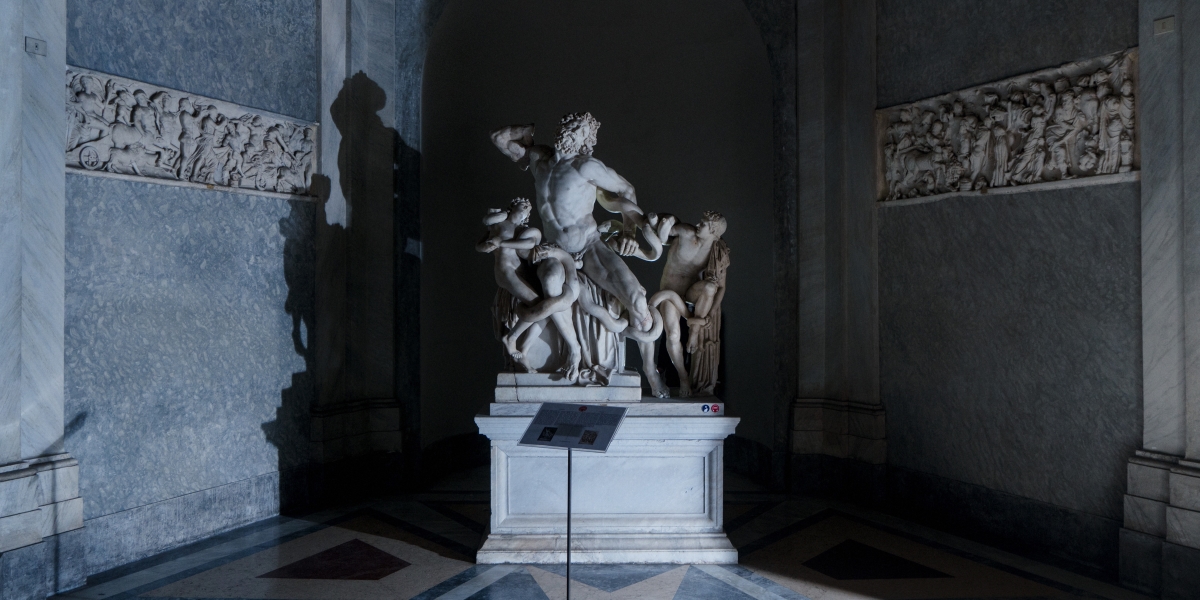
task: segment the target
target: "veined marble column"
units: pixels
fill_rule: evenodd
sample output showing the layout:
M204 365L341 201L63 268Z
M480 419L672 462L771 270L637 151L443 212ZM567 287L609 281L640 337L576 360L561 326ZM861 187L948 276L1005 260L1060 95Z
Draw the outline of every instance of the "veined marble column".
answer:
M78 463L64 451L64 308L65 164L62 155L66 129L63 89L66 65L66 0L16 0L0 3L0 124L0 398L0 573L0 598L40 598L84 584L85 573L82 533L82 501L78 491Z
M317 398L311 412L312 458L327 490L363 484L357 473L371 471L366 461L401 450L401 413L395 383L394 204L395 96L396 78L395 46L396 0L320 0L321 48L320 173L329 179L329 194L316 227L317 266L315 348Z
M885 413L879 390L878 298L876 202L871 186L875 176L874 149L876 22L874 3L840 3L827 0L805 0L798 3L798 71L804 75L797 102L800 144L798 213L799 249L799 397L793 402L790 427L793 479L801 489L816 491L831 478L819 475L829 456L872 465L883 465L886 458ZM841 469L837 472L867 473L867 479L856 483L872 487L871 477L882 473L879 466L862 469Z
M1192 597L1200 584L1200 498L1200 136L1200 75L1194 67L1200 63L1200 6L1181 0L1142 0L1139 10L1140 83L1138 116L1142 141L1142 257L1143 385L1144 429L1142 446L1129 461L1123 527L1120 534L1120 574L1122 584L1167 598Z

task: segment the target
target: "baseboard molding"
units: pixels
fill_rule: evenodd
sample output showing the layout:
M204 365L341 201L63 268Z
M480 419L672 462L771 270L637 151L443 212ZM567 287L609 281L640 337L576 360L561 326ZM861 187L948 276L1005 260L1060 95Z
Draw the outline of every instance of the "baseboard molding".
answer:
M1121 521L1062 507L985 487L890 465L887 469L885 499L881 509L916 522L1091 577L1114 583L1118 580Z
M820 454L795 454L790 457L788 489L792 493L834 499L861 505L1091 577L1115 583L1118 579L1121 521L1078 511L976 485L891 465L878 465Z
M278 471L94 518L85 520L84 529L88 575L94 574L278 514L280 505L280 480Z

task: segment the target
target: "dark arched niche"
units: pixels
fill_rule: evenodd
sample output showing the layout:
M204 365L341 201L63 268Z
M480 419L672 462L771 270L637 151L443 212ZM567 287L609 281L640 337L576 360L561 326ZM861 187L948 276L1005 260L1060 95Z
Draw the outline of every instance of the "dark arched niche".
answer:
M550 143L558 118L566 112L591 111L602 123L595 155L636 186L640 205L651 211L670 212L693 224L704 210L720 210L731 224L725 236L733 252L725 306L725 398L733 414L744 418L737 433L771 447L775 389L773 237L777 230L773 205L772 76L760 30L740 0L572 0L463 0L449 2L436 25L425 65L422 122L421 430L423 446L453 435L476 432L472 418L490 401L496 373L501 366L500 345L492 338L489 308L494 292L491 258L472 249L484 230L480 220L487 207L503 207L513 196L533 197L532 179L492 147L486 133L499 125L534 122L539 126L538 143ZM662 264L630 260L631 266L649 292L657 290Z

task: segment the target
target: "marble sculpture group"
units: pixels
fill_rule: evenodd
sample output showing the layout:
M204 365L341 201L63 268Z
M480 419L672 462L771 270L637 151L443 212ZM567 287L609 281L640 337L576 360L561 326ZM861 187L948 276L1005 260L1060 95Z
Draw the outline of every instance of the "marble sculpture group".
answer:
M668 398L670 391L654 364L658 339L662 336L680 380L679 396L711 395L717 382L721 313L730 250L721 238L727 224L720 214L706 211L698 225L683 224L674 215L645 212L638 204L633 185L592 155L599 124L589 113L565 115L560 123L553 148L533 143L534 125L505 126L491 133L492 142L507 156L534 176L535 201L516 197L507 208L490 209L483 221L488 230L475 249L494 254L498 290L493 308L495 332L503 345L510 370L553 373L580 385L607 385L610 375L623 370L625 338L637 341L653 395ZM659 291L650 297L621 257L657 261L665 252L667 256ZM596 223L592 212L597 203L608 212L620 214L622 219ZM687 325L690 366L685 362L681 320ZM545 229L540 230L528 223L535 206Z

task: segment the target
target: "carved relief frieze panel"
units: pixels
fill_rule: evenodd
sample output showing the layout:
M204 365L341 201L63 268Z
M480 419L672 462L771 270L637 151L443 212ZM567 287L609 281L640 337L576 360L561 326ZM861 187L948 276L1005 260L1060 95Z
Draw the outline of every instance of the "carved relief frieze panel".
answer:
M68 67L66 96L67 132L66 147L66 167L80 170L275 193L308 195L315 159L317 125L210 98L75 67Z
M878 161L878 199L885 201L914 198L950 193L1043 183L1130 172L1139 169L1136 111L1137 48L1023 75L911 103L877 111Z

